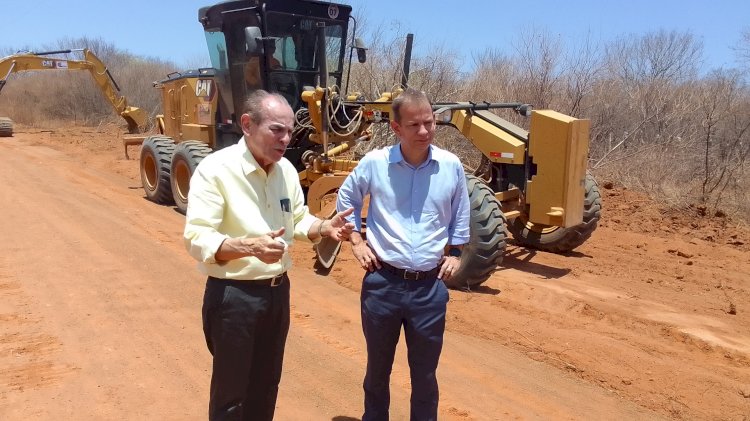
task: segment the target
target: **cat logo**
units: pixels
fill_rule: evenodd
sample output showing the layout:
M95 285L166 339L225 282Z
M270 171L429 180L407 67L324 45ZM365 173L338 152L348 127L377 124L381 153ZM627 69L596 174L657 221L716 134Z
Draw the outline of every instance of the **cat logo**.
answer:
M54 62L51 60L42 60L41 62L41 66L43 67L50 68L54 67Z
M204 100L211 100L213 93L213 85L212 80L208 79L199 79L196 84L195 93L197 97L203 97Z

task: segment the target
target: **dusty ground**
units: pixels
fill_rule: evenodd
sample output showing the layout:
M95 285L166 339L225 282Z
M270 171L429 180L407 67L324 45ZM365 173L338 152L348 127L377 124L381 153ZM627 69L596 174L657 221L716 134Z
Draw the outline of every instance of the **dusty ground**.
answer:
M573 419L578 420L627 419L750 420L750 236L745 226L694 208L690 213L665 212L641 195L615 187L603 189L603 222L589 242L566 257L510 246L501 270L474 292L451 291L447 337L439 373L441 385L440 415L442 420ZM0 138L0 236L0 419L205 420L210 361L199 326L203 281L181 243L183 217L172 209L145 201L140 186L137 160L125 160L117 128L41 130L17 127L14 138ZM358 293L361 270L353 264L347 246L328 277L312 271L313 255L308 245L293 245L293 316L277 413L278 420L357 420L362 408L361 380L366 359L359 323ZM392 419L408 419L409 377L402 346L392 378Z

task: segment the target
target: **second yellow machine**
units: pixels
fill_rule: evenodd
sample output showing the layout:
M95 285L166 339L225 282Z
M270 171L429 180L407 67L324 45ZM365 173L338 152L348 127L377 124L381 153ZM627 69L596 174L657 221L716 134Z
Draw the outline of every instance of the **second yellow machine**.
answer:
M89 72L95 83L115 110L127 123L129 133L140 133L147 129L148 115L143 109L129 105L127 99L120 93L120 89L106 65L91 51L85 48L79 48L35 53L31 52L15 54L0 59L0 92L11 74L23 72L50 71L84 70ZM12 134L12 124L9 119L1 119L0 124L0 136ZM83 59L77 60L52 57L61 54L69 54L79 52Z

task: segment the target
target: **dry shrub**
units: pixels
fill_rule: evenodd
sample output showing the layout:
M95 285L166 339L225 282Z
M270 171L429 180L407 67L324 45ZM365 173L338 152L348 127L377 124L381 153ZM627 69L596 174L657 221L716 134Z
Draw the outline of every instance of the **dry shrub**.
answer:
M748 159L750 152L750 92L739 71L731 69L700 75L698 69L703 50L702 43L689 32L657 31L638 36L625 36L605 45L597 45L587 39L578 45L568 46L560 38L539 30L525 31L513 44L514 54L489 49L474 57L474 70L466 74L459 72L456 54L441 47L423 48L428 53L413 57L410 86L427 91L434 101L513 102L531 103L535 108L548 108L591 120L590 167L597 176L647 193L663 203L680 209L694 203L750 220ZM368 63L353 67L350 90L363 92L367 98L377 98L381 92L392 90L400 82L405 33L387 37L382 26L368 34ZM458 154L469 168L474 168L481 157L475 147L456 130L437 130L436 144ZM364 150L369 150L395 141L387 127L377 127L375 139ZM524 128L528 128L528 119L498 109L498 115ZM415 37L415 51L419 51L419 37ZM399 33L398 23L391 23Z

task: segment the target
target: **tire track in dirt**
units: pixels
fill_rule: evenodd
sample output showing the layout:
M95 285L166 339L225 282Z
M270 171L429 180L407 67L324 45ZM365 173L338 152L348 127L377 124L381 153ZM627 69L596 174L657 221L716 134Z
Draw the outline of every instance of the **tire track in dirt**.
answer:
M9 265L8 259L1 257L0 262L0 401L10 398L12 392L32 393L41 388L57 384L68 375L78 370L75 366L60 360L60 349L62 345L58 337L48 334L42 329L44 321L32 311L31 298L22 291L21 282L13 276L8 269Z
M448 331L503 344L519 351L528 358L569 373L609 392L671 417L710 419L717 413L742 414L746 412L750 377L747 348L748 335L736 318L720 310L722 297L712 291L707 292L700 280L710 272L710 258L678 241L649 242L650 253L620 254L633 246L628 234L624 242L618 237L603 244L594 241L572 256L558 256L510 246L503 268L474 293L452 291L448 317ZM696 311L695 296L681 293L675 296L670 284L682 262L667 251L676 247L694 254L693 274L684 277L683 289L691 288L709 298L700 304L700 312ZM333 270L332 275L344 288L359 291L348 273ZM660 277L653 271L639 272L632 268L646 266L658 267L667 279ZM730 276L735 294L744 295L744 285ZM727 259L741 258L741 252L727 250ZM671 257L656 261L652 257L661 253ZM637 235L635 245L644 243L644 235ZM652 289L657 293L653 299L644 299ZM737 271L745 274L747 267L740 267ZM635 288L632 283L640 283L644 288Z
M470 332L474 336L505 342L531 358L558 368L647 407L669 415L697 419L711 419L714 413L744 414L748 405L742 391L747 390L750 374L745 344L749 337L724 314L720 322L716 316L699 316L663 303L640 298L643 292L632 294L626 284L616 284L583 274L576 277L551 278L540 274L505 270L497 273L487 284L488 290L500 292L496 295L453 293L458 309L448 328L452 331ZM727 344L696 335L693 326L705 326L713 332L724 332L724 337L742 346L721 346ZM677 320L654 316L656 308L663 314L681 315ZM562 261L564 257L553 255L540 255L548 262ZM496 318L490 318L491 308L495 308Z
M45 319L33 310L37 304L24 290L23 286L34 282L33 278L14 274L15 261L10 257L17 253L21 253L26 251L20 243L6 240L0 258L0 400L7 399L14 403L11 392L31 393L44 387L58 384L67 376L80 369L76 366L60 358L62 344L59 337L44 330ZM11 194L12 190L0 190L0 203L4 203L3 216L0 220L0 232L8 233L13 231L7 224L18 223L12 219L18 215L9 204L16 203L22 205L27 202L25 195ZM11 172L8 165L0 166L0 179L7 185L20 188L23 181L34 178L34 174ZM8 155L4 155L6 161L10 155L18 153L18 148L11 147ZM4 147L10 142L5 141Z

